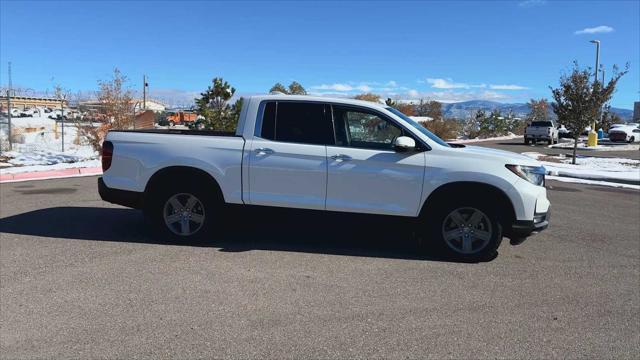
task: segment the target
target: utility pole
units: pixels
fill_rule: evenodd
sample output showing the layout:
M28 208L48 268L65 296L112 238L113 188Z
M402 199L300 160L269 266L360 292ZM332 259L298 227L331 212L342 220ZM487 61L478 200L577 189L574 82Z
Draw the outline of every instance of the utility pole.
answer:
M12 139L11 132L12 134L11 111L11 94L12 90L11 67L11 62L8 62L8 85L7 94L8 116L8 133L9 149L11 152L12 148Z
M146 109L146 92L148 85L146 77L146 75L143 75L143 111L147 110Z
M61 125L62 138L61 136L62 142L62 152L64 152L64 122L65 118L64 113L64 95L62 94L60 94L61 108L61 113L62 115L61 122L62 127Z

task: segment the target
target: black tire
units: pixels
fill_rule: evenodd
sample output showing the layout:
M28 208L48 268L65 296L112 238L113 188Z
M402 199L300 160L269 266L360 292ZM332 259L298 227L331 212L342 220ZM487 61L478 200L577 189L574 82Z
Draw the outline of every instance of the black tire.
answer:
M213 229L220 227L222 222L223 200L217 192L211 190L211 184L198 179L186 179L179 182L165 182L155 185L145 197L145 207L144 211L146 219L152 230L156 235L172 242L183 243L201 242L211 234ZM182 219L170 225L165 220L165 212L169 213L173 211L173 216L179 216L181 212L186 217L194 216L193 220L186 220L187 228L194 233L180 234ZM191 196L198 201L189 212L185 209ZM175 208L169 200L179 200L185 211ZM195 220L195 216L203 216L203 221L199 224Z
M529 139L525 138L524 141L525 145L529 145L530 141Z
M429 211L430 215L423 216L419 229L423 242L426 247L434 250L443 255L445 258L468 262L488 261L495 258L499 247L502 241L502 226L499 221L499 211L490 205L492 203L485 200L461 200L445 201L435 205L433 210ZM478 210L486 216L486 223L491 225L484 225L484 229L474 228L476 230L490 230L490 237L486 242L480 239L472 240L472 247L475 247L471 253L464 253L455 249L455 245L458 241L453 239L454 245L446 241L443 234L445 230L451 221L449 215L456 210L460 211L465 220L469 220L473 213L471 209ZM462 237L459 242L462 247ZM464 218L466 214L470 218Z
M547 142L548 142L548 145L553 145L554 144L553 139L554 138L550 138Z
M634 143L635 141L635 137L633 136L631 136L629 140L629 143Z

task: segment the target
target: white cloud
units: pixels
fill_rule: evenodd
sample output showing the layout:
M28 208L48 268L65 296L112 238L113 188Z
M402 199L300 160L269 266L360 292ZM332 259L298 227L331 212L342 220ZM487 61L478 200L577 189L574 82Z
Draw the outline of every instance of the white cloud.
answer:
M527 87L522 86L518 85L508 84L496 85L492 84L488 86L490 87L489 88L493 90L525 90L529 88Z
M487 86L484 84L476 84L478 85L463 83L458 83L454 82L451 78L446 79L440 78L427 78L427 83L431 84L431 87L439 89L462 89L479 88L483 88Z
M320 90L331 90L344 92L351 91L354 89L351 85L339 83L335 83L337 84L332 84L326 85L328 84L323 84L319 86L315 86L311 88L313 89Z
M320 90L322 91L317 93L329 93L323 90L329 90L335 92L341 93L342 92L346 93L353 92L370 92L391 91L399 89L397 82L393 81L393 80L385 83L373 82L350 82L344 83L324 84L315 86L311 86L310 89L315 90Z
M445 91L427 92L410 91L405 94L404 99L416 101L420 99L425 99L434 100L445 103L449 103L473 100L507 101L513 98L509 95L493 91L453 91L449 90Z
M545 0L524 0L526 1L522 1L518 4L520 7L524 7L528 8L543 5L545 5L547 1Z
M574 34L578 35L585 34L607 33L615 31L614 30L614 28L605 25L601 25L595 27L582 29L582 30L575 31Z

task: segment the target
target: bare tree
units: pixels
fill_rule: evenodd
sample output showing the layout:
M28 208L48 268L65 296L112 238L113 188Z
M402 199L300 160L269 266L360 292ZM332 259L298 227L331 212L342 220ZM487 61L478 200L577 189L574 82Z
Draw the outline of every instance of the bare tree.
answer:
M605 85L599 81L590 82L592 74L590 68L584 69L580 69L576 61L572 73L568 75L563 75L560 79L560 88L554 88L550 87L555 102L552 105L553 110L557 116L559 121L567 127L567 129L573 133L574 139L573 156L572 163L575 164L578 139L582 131L592 122L600 118L603 105L609 101L614 93L616 84L621 77L628 72L628 63L624 71L619 72L617 66L613 66L613 75L609 82Z
M92 146L96 151L100 151L105 137L109 129L128 129L133 127L134 121L134 104L132 92L127 86L127 77L122 74L118 68L115 68L111 80L98 80L99 90L96 95L99 105L98 113L105 122L100 124L82 122L78 119L76 123L80 136Z
M364 94L359 94L355 96L354 95L354 99L368 101L377 103L380 102L380 96L377 95L372 93L362 93Z

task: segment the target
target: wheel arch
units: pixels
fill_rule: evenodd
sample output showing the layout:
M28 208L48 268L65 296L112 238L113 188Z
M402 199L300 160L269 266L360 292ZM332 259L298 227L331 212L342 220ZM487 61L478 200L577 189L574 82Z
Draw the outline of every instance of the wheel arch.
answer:
M488 201L500 211L501 216L499 220L504 229L508 229L516 218L516 213L512 202L506 193L498 187L486 183L470 181L458 181L444 184L432 191L424 202L419 215L420 217L427 216L435 211L442 202L447 201L457 201L463 199L473 198ZM507 214L503 217L502 214Z
M201 181L205 184L211 184L211 189L220 200L224 201L223 193L219 184L213 176L204 170L195 167L187 166L169 166L158 170L148 179L144 192L146 198L152 194L158 187L169 182L179 182L186 178Z

